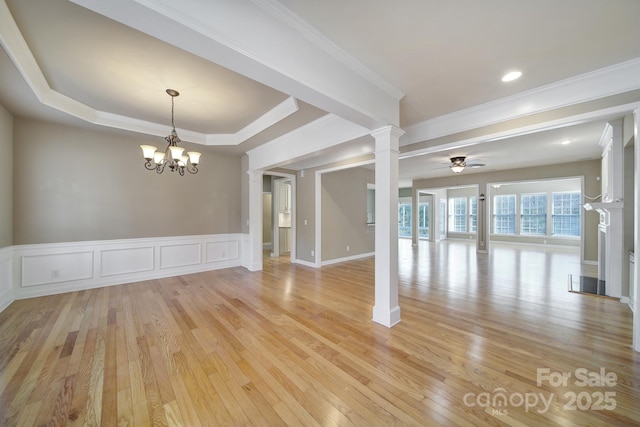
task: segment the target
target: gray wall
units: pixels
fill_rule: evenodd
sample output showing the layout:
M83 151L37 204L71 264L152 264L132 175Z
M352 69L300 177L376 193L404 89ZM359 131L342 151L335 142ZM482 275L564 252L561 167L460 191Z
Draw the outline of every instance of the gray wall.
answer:
M245 234L249 233L249 189L249 184L248 165L249 161L247 155L243 155L241 158L240 169L239 174L241 175L238 177L241 187L240 193L241 203L241 232Z
M367 215L367 183L374 183L375 174L373 170L360 167L322 174L322 261L375 252L375 227L366 225Z
M479 173L464 173L440 178L417 180L413 182L414 191L433 188L443 188L478 184L484 188L487 184L504 182L530 181L534 180L573 177L584 177L584 193L589 196L595 196L601 193L601 183L598 179L601 173L601 160L596 160L585 161L519 169ZM597 261L598 255L597 250L599 216L597 212L583 212L585 217L584 242L584 259L590 261Z
M14 171L14 244L23 244L226 233L240 233L240 157L221 154L202 146L183 144L187 149L197 149L203 153L199 174L182 176L167 170L161 176L144 168L139 144L153 144L164 150L165 144L162 138L117 131L100 131L66 126L28 119L15 119L14 124L14 151L15 163L21 166Z
M306 170L303 177L299 172L296 179L296 240L296 254L297 258L311 263L315 263L315 255L314 251L315 245L315 181L316 177L315 171L311 170Z
M13 245L13 216L12 212L13 198L13 117L0 105L0 152L3 154L0 157L0 248Z

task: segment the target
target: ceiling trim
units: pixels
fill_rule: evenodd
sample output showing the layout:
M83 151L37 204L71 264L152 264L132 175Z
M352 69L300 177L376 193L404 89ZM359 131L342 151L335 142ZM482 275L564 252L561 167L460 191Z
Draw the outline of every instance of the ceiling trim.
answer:
M415 150L410 150L401 152L399 158L402 159L429 154L466 147L482 143L517 137L533 133L555 129L563 127L624 114L634 110L640 108L640 102L636 102L616 106L599 110L548 121L498 132L488 133L483 133L480 135L462 139L447 143L425 147Z
M326 111L348 119L363 126L373 129L390 124L398 125L400 116L399 101L385 90L353 69L353 60L346 66L344 56L335 58L335 49L330 53L319 47L290 23L283 26L282 18L273 15L273 7L266 11L264 2L260 5L250 1L224 0L183 0L178 4L165 0L69 0L74 3L203 58Z
M246 152L249 158L249 170L253 171L269 169L318 155L318 151L370 134L368 129L350 121L333 114L328 114L275 139Z
M304 37L312 43L345 65L365 79L384 91L395 100L400 101L405 95L402 91L391 84L363 64L354 57L299 16L284 6L276 0L251 0L256 4L273 16L277 18L293 28Z
M224 145L238 145L254 136L273 125L279 122L299 110L299 106L297 101L294 97L289 97L284 101L239 131L233 134L208 134L206 137L206 145L211 145L215 146Z
M38 100L45 105L93 124L157 136L165 136L167 132L167 125L147 121L95 109L69 97L51 88L11 14L5 1L0 1L0 42L22 76ZM298 111L299 107L296 98L289 97L254 121L233 134L205 134L184 129L179 132L182 140L207 146L238 145L294 113Z
M640 57L635 59L573 77L548 85L466 109L415 124L405 128L406 134L401 138L400 146L408 145L448 135L478 128L530 115L594 100L634 90L640 89Z

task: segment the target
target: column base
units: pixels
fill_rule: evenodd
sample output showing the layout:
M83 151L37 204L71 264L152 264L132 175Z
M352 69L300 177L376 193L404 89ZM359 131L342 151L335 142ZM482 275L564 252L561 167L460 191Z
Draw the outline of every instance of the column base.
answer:
M389 328L392 327L401 321L400 314L400 307L396 306L390 309L386 307L373 306L373 321Z

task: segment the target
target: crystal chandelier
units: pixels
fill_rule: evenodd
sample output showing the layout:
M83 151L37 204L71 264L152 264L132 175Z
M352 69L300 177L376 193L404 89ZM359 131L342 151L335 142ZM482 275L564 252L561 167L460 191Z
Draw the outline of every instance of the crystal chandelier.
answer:
M185 170L192 174L199 172L197 167L201 153L193 151L187 152L187 155L183 155L184 149L176 145L181 142L177 134L174 123L174 98L179 96L179 92L172 89L165 90L171 97L171 121L172 131L165 139L168 143L167 149L163 152L156 151L158 147L147 145L140 146L143 151L143 156L146 161L145 168L149 170L154 170L159 174L163 173L167 166L171 172L177 171L182 177L185 173Z

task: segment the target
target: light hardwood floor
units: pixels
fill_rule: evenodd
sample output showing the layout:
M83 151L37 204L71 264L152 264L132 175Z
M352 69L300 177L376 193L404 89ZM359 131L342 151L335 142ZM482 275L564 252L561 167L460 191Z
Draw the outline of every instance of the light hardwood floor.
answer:
M473 245L467 242L421 243L418 249L405 240L400 242L400 299L402 322L390 330L371 321L373 298L373 258L314 269L290 264L279 259L266 259L264 271L253 273L237 268L18 301L0 314L0 425L63 425L142 426L151 425L295 425L515 425L567 426L572 425L640 425L640 355L631 350L631 312L616 300L567 292L567 276L581 271L577 252L494 245L491 256L477 256ZM537 380L541 368L553 379L564 372L571 375L565 386ZM600 380L601 369L610 374L605 384L579 385L582 372ZM613 409L594 410L593 404Z

